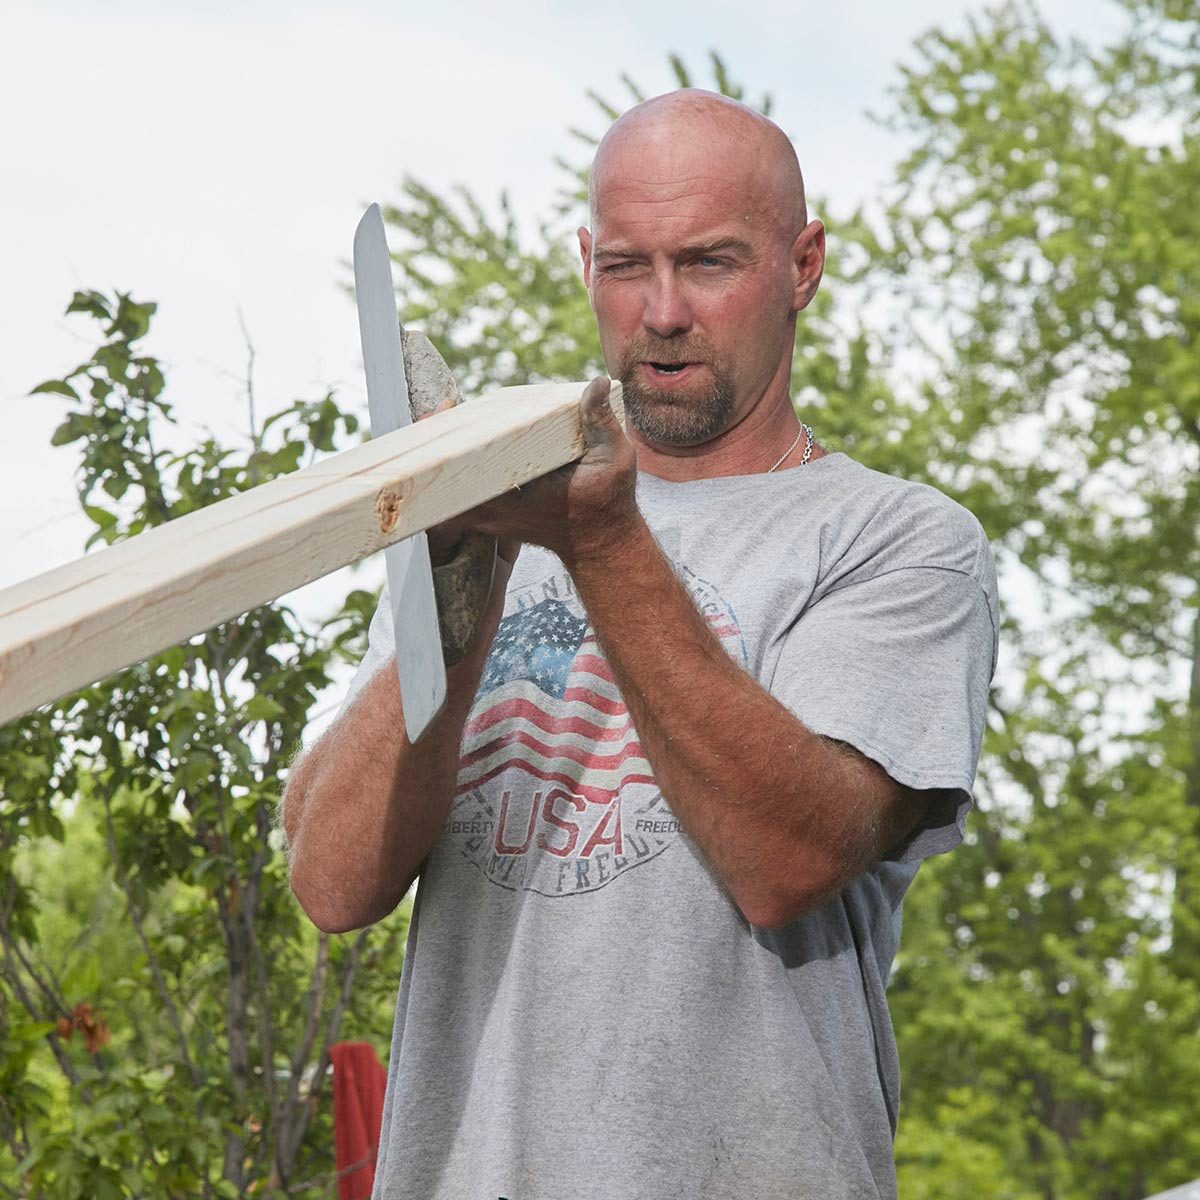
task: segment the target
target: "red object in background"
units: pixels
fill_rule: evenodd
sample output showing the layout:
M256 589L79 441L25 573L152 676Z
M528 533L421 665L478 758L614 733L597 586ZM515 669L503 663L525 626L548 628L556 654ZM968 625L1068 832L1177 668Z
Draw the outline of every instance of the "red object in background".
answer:
M386 1073L372 1045L361 1042L341 1042L333 1045L330 1051L333 1068L333 1112L339 1200L371 1200L386 1084Z

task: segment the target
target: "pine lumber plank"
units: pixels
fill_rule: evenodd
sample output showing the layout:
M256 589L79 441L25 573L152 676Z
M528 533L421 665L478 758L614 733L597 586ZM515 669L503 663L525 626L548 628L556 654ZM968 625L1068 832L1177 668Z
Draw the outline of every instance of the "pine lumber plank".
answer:
M508 387L341 453L0 591L0 725L359 559L573 461L584 452L578 406L584 383ZM610 400L621 414L619 384L614 382Z

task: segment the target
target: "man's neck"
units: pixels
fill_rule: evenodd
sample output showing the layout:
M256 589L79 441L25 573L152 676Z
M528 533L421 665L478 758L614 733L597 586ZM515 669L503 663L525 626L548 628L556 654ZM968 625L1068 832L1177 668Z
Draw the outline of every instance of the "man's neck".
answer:
M793 450L777 468L781 471L800 463L806 439L801 435L798 445L793 446L802 428L789 399L785 395L782 401L770 405L760 404L736 425L710 441L697 446L679 447L644 441L632 427L628 433L636 448L638 471L672 482L767 473L791 445ZM815 435L810 462L829 452L817 445Z

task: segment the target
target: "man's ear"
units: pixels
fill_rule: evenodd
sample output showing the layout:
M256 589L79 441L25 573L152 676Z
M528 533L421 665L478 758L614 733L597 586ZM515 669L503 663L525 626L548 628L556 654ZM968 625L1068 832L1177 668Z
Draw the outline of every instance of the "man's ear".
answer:
M822 222L813 219L801 232L793 243L791 255L793 278L793 311L798 312L807 307L816 293L823 274L825 258L825 230Z
M592 238L590 231L586 226L580 226L577 232L583 266L583 281L586 287L590 288L591 260Z

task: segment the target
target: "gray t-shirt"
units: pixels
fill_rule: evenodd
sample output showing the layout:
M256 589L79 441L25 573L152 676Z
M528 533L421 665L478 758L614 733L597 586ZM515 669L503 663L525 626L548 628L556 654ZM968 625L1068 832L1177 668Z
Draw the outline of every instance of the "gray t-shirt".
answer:
M521 1200L892 1197L900 1070L884 992L899 933L901 901L922 857L957 845L971 798L999 627L994 561L975 516L933 488L891 477L836 453L783 472L678 483L640 476L638 505L694 601L733 658L815 732L850 743L909 787L958 790L904 844L823 906L776 930L754 929L731 902L659 793L619 693L564 567L544 549L523 549L508 588L505 612L466 731L456 800L419 881L398 1001L374 1197ZM385 598L351 696L394 650Z

